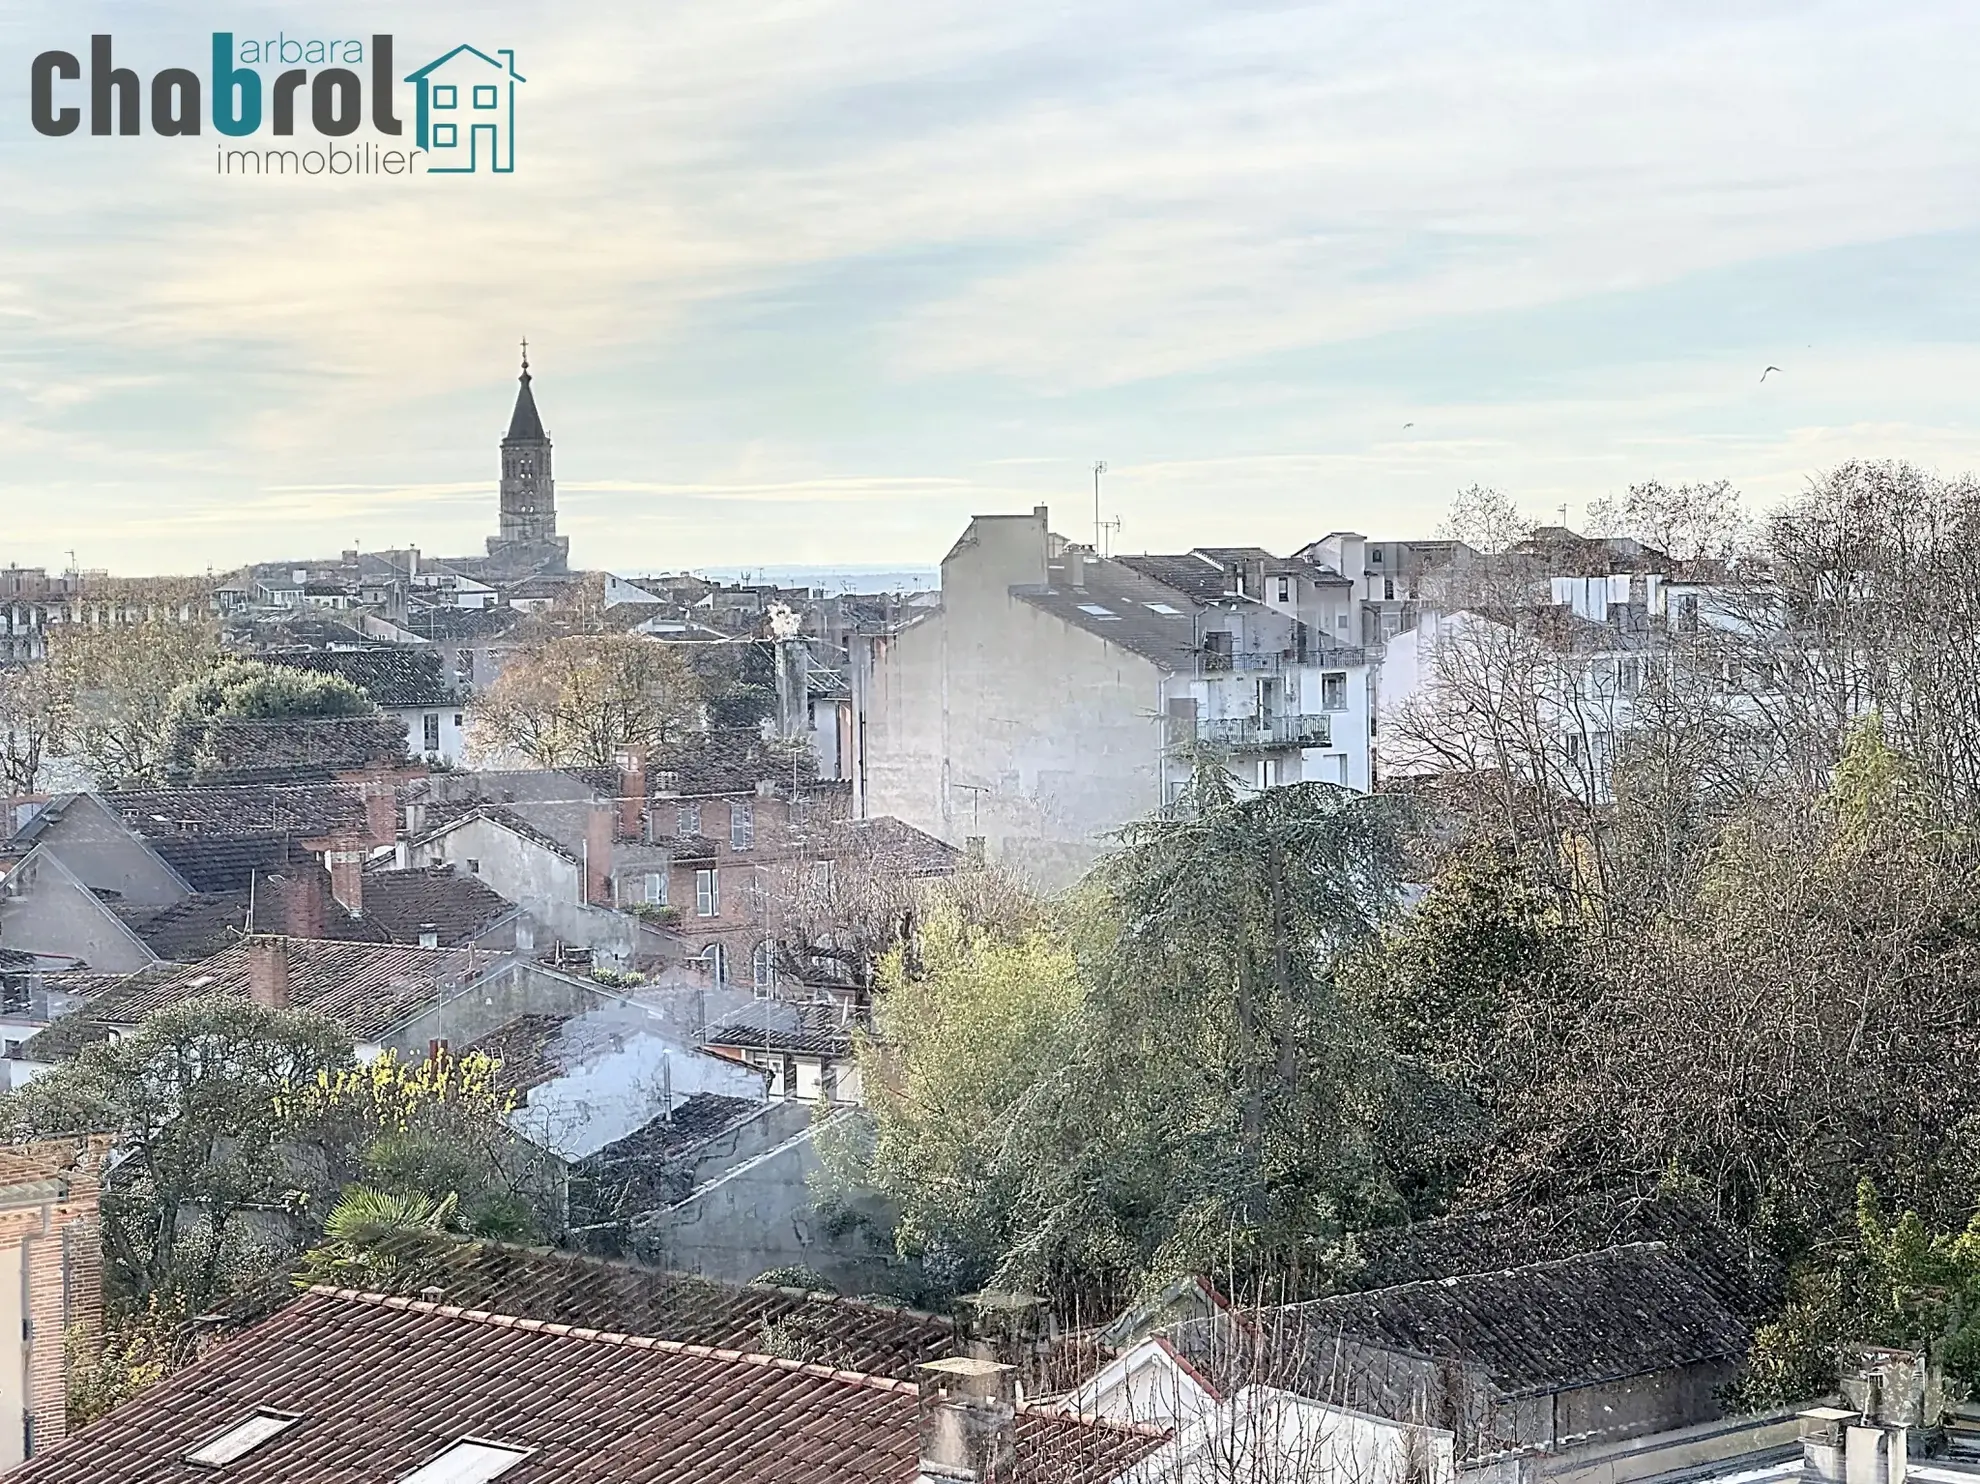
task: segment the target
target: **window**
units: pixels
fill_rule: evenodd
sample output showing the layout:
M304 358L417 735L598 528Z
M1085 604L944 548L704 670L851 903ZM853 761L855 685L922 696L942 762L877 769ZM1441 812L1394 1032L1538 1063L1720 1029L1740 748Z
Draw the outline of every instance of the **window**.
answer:
M713 985L720 987L727 985L726 949L720 942L711 944L700 957Z
M696 897L697 915L701 917L716 917L720 912L719 872L715 869L701 869L696 872Z
M530 1457L528 1450L467 1439L454 1444L435 1458L402 1479L399 1484L488 1484Z
M432 107L451 109L458 106L457 88L453 85L435 85L432 90Z
M677 833L684 837L698 836L701 831L701 812L699 804L684 804L679 807L677 818Z
M455 713L453 717L453 724L456 729L461 728L464 724L464 717L462 713Z
M1292 586L1291 577L1282 576L1277 579L1277 602L1286 603L1292 601Z
M479 861L475 858L468 858L465 863L470 874L479 874Z
M813 888L821 892L830 892L834 881L834 862L828 859L813 862L811 870Z
M441 744L441 721L438 713L426 713L423 718L423 749L430 753L439 752Z
M1384 578L1384 600L1394 600L1395 596L1395 584L1393 578Z
M473 91L473 106L478 109L495 109L498 105L498 89L492 85L476 85Z
M1154 613L1163 616L1182 616L1181 611L1169 604L1161 602L1149 602L1142 605Z
M450 123L435 124L432 131L433 143L436 148L454 147L457 143L457 126Z
M776 957L775 946L772 940L766 939L757 944L752 954L752 978L755 989L760 993L766 993L774 988L776 980Z
M1080 611L1096 618L1112 620L1118 620L1118 616L1110 609L1100 604L1088 603L1078 604Z
M259 1409L248 1417L183 1457L187 1463L217 1468L242 1457L302 1419L299 1415Z
M643 898L649 905L666 905L668 901L668 875L664 872L650 872L645 875Z
M1321 710L1325 712L1343 711L1347 709L1347 674L1338 672L1332 672L1321 675L1320 690Z
M730 805L730 842L732 849L739 850L753 849L754 842L753 803L749 801L732 801Z

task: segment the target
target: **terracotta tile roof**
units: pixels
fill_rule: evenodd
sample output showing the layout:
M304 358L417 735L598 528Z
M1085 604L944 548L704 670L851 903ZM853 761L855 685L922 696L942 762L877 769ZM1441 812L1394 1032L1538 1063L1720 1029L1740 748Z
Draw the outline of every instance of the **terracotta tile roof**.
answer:
M293 834L264 832L251 834L152 836L147 843L198 893L217 893L248 889L257 878L279 871L308 854Z
M386 1283L392 1293L473 1309L750 1353L773 1353L873 1374L911 1379L916 1364L954 1354L957 1336L952 1319L901 1307L770 1285L739 1285L571 1252L463 1239L438 1233L404 1233L389 1238L381 1249L389 1259Z
M224 784L105 794L102 798L134 831L149 838L180 836L259 836L289 834L301 839L364 831L366 820L364 798L358 786L342 784Z
M470 951L290 938L282 939L288 958L289 996L294 1007L312 1009L337 1021L358 1041L376 1041L442 996L457 992L467 981L471 960L476 974L494 967L500 960ZM243 942L167 976L133 976L93 998L83 1013L97 1024L134 1024L157 1011L208 995L249 995L248 948Z
M467 1437L529 1450L529 1457L503 1475L506 1484L913 1484L917 1473L917 1395L909 1383L790 1361L387 1298L318 1289L17 1470L21 1484L124 1484L206 1476L180 1461L192 1450L265 1407L302 1419L225 1467L227 1484L393 1484ZM1025 1412L1017 1421L1018 1475L1034 1484L1106 1484L1161 1444L1153 1433Z
M916 876L952 875L962 864L963 852L937 837L888 815L844 822L843 830L855 856L876 869Z
M450 947L467 942L516 909L515 905L474 877L440 865L436 867L366 872L362 884L364 913L397 943L416 943L429 927L437 933L439 946Z
M283 654L270 657L270 663L341 677L360 687L382 709L407 709L419 707L447 708L460 704L460 695L443 678L441 656L432 650L393 647Z
M326 781L339 773L358 771L376 765L398 765L407 760L407 729L405 723L388 716L230 720L216 722L206 730L200 775L216 781L247 783Z
M524 619L524 611L504 606L494 606L477 609L438 606L410 612L404 626L409 632L432 641L494 638L505 634Z
M328 898L327 878L310 882L298 879L304 872L323 878L323 869L309 862L285 867L285 874L267 876L254 888L218 893L199 893L161 910L117 909L117 915L159 958L183 964L198 962L219 953L236 943L245 933L251 920L261 931L298 930L289 916L287 893L317 892L325 899L308 930L321 938L348 943L381 944L395 941L392 935L368 913L354 917Z
M697 733L653 757L648 768L649 791L676 793L685 797L753 793L759 782L781 783L788 790L793 780L793 751L768 744L756 728L715 730ZM816 783L816 762L808 752L796 757L796 777L800 785Z

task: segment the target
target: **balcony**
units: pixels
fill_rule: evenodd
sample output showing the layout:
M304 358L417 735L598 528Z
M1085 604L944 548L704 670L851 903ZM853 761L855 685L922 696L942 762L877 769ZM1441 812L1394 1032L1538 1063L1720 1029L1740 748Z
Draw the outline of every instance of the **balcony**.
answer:
M1251 717L1197 720L1195 734L1199 745L1234 751L1265 751L1329 746L1331 741L1331 717L1326 714L1297 714L1263 718Z

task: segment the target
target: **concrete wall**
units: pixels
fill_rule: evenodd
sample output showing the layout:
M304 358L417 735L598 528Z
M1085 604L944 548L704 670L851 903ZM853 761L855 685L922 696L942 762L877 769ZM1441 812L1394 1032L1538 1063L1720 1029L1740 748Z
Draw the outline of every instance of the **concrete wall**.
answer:
M578 1015L612 1001L603 989L524 963L516 963L503 977L476 985L472 991L455 993L408 1020L388 1035L384 1043L405 1057L423 1057L432 1039L446 1040L455 1051L526 1014Z
M957 845L982 836L989 856L1051 887L1066 885L1093 862L1107 833L1160 807L1161 673L1153 663L1011 597L1010 587L1045 583L1049 541L1043 509L1026 516L977 517L944 562L941 613L877 645L865 700L864 775L867 814L892 814Z
M135 906L166 907L184 899L190 892L179 876L92 796L82 795L61 805L61 817L46 826L37 843L59 856L71 872L91 887L115 891L125 903Z
M494 891L509 901L534 909L542 902L580 903L582 899L582 871L579 864L488 819L473 819L442 835L408 848L408 863L413 866L445 865L477 876Z
M22 951L82 959L94 972L129 973L157 961L156 956L121 924L88 887L80 883L51 856L38 850L6 877L7 894L0 897L0 946Z

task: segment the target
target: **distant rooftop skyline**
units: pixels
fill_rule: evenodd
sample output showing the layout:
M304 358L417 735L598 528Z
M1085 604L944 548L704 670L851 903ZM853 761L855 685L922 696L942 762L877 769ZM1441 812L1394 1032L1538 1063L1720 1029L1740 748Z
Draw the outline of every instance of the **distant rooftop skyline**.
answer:
M139 75L200 62L215 14L180 0L124 8L19 0L0 21L0 188L11 205L0 263L0 563L182 573L359 546L472 554L493 529L497 444L513 404L516 341L527 335L574 565L623 571L844 565L933 567L970 515L1050 506L1065 535L1089 532L1095 459L1119 551L1184 549L1209 537L1288 551L1335 527L1427 537L1461 486L1497 485L1536 518L1581 523L1585 505L1641 479L1731 479L1765 506L1847 457L1906 457L1950 473L1980 466L1980 121L1962 103L1980 51L1967 11L1944 0L1572 9L1362 1L819 0L803 6L432 4L391 16L252 1L221 20L243 35L395 32L402 71L461 42L513 50L523 76L514 175L253 181L214 174L214 139L42 137L27 127L29 59L104 31Z

